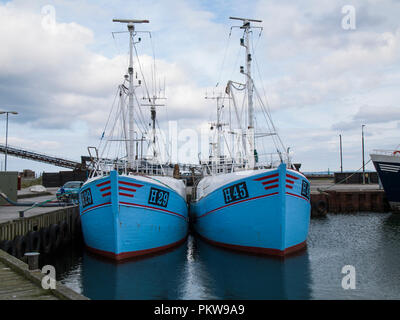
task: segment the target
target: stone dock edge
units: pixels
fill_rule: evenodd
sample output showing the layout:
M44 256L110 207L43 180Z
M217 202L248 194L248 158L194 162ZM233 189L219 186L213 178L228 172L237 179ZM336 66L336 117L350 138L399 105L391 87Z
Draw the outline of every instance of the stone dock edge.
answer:
M20 260L12 256L0 249L0 261L5 264L17 273L23 276L30 281L40 287L41 287L42 280L45 275L40 272L40 270L34 271L30 271L27 264ZM48 289L53 295L62 300L91 300L69 288L57 281L56 284L56 289Z

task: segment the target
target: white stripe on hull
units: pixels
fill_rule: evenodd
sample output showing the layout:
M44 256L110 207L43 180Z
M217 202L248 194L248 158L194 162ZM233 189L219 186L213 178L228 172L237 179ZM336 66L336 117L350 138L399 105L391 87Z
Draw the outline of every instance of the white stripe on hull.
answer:
M396 165L386 164L382 164L384 163L380 164L381 167L391 168L395 169L399 169L400 167L400 166Z
M400 170L393 169L389 169L383 168L381 166L381 171L383 171L396 173Z

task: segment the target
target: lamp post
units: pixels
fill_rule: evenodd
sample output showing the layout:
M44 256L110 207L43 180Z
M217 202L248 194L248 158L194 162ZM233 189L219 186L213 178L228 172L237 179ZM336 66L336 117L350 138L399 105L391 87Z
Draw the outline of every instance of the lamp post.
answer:
M5 152L5 171L7 171L7 157L8 139L8 122L9 114L12 114L17 115L18 113L19 112L11 111L0 111L0 114L6 114L6 135Z
M365 184L365 168L364 151L364 129L365 125L362 125L362 160L363 166L362 164L363 168L363 184Z
M343 135L339 134L340 140L340 162L341 164L340 169L341 167L341 173L343 173L343 169L342 154L342 136Z

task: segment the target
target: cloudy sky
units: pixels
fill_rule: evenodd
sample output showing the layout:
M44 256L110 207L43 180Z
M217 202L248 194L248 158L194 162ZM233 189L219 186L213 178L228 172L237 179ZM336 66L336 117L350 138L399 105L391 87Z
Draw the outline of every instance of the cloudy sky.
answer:
M237 24L230 20L229 16L249 17L262 20L263 31L260 38L255 31L254 45L256 49L258 82L266 93L273 118L285 145L290 147L295 162L302 162L302 171L340 170L339 133L343 136L344 170L356 170L362 165L361 140L361 125L365 124L366 160L373 149L392 149L400 144L400 21L400 0L368 0L352 1L308 0L296 3L289 0L179 0L79 1L67 0L49 1L16 0L0 2L0 109L16 110L20 114L9 118L9 144L79 161L81 155L87 154L87 146L97 146L117 89L126 70L127 58L127 38L122 34L112 37L111 32L125 30L123 25L112 23L113 18L149 19L150 23L141 29L152 31L152 41L143 33L141 51L144 64L151 65L154 46L159 79L166 82L167 111L160 111L160 124L165 127L168 120L177 120L180 130L205 126L215 115L215 103L204 99L206 91L238 73L239 32L234 31L229 38L230 27ZM8 170L33 169L37 171L57 171L61 168L9 157ZM345 5L355 8L355 29L342 28L348 11L341 11ZM5 116L0 114L0 143L5 142ZM0 155L0 165L4 167L4 156Z

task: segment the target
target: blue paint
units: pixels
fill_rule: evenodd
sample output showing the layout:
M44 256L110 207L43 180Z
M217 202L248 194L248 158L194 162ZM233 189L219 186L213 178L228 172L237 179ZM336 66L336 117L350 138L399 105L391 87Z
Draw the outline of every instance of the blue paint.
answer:
M293 246L298 245L306 241L309 225L311 208L308 194L301 195L303 182L309 184L308 180L301 174L292 170L287 170L284 163L276 169L261 173L254 171L253 175L242 178L239 174L236 180L219 188L202 198L190 204L191 217L195 231L203 237L213 241L229 245L266 249L273 249L282 251ZM247 185L249 198L226 204L224 197L224 188L243 182ZM276 176L271 178L259 180L267 176ZM288 178L288 174L296 179ZM278 182L270 182L279 178ZM288 184L287 180L293 182Z
M83 234L85 243L88 247L116 255L131 253L144 250L152 250L162 247L171 245L185 238L188 231L188 213L186 201L178 193L164 185L152 183L150 179L146 181L138 180L130 176L119 176L116 171L111 171L110 176L92 181L84 185L81 191L81 196L89 188L93 199L92 204L83 207L81 200L80 207ZM150 191L152 187L169 193L169 199L166 208L148 203Z

